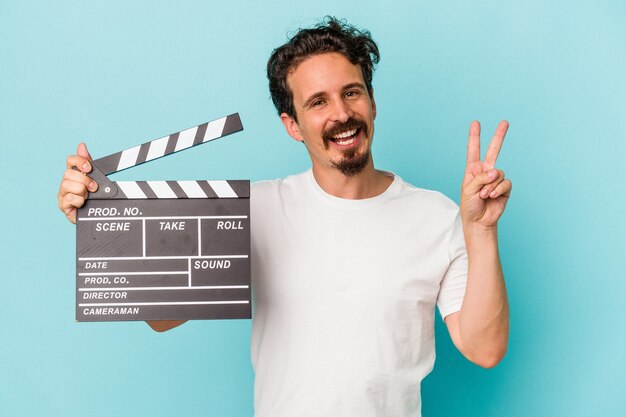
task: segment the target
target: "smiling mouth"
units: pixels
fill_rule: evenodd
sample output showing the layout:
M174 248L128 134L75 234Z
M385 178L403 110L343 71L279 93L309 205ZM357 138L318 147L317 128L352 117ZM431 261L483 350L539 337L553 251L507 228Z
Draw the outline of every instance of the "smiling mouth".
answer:
M329 138L329 140L338 145L343 146L347 146L351 145L357 141L359 134L362 129L358 128L357 129L353 129L340 133Z
M331 141L335 147L336 146L344 149L352 147L359 143L363 137L367 137L368 133L368 128L365 122L358 118L352 117L343 123L337 123L332 127L323 132L322 137L326 148L328 148Z

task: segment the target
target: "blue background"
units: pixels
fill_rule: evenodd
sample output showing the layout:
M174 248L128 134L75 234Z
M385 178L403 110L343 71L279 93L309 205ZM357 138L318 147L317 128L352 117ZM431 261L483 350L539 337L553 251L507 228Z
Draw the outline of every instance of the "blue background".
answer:
M513 195L500 226L501 249L511 306L510 352L497 368L483 371L457 354L441 321L437 323L437 364L423 385L423 416L622 416L626 407L626 325L623 302L626 292L626 278L621 263L626 254L624 207L626 119L626 3L622 1L338 1L322 0L300 4L290 1L18 1L0 2L0 156L2 205L0 291L0 416L251 416L253 375L249 357L250 321L197 321L160 335L141 323L74 323L74 229L56 208L56 194L66 158L84 140L96 158L237 111L244 122L245 132L118 174L113 180L274 178L305 170L310 164L304 148L286 136L269 99L264 71L268 54L298 27L312 25L325 14L337 15L371 31L383 55L373 81L378 108L374 152L377 168L392 170L417 186L438 189L457 201L464 164L467 129L472 118L483 122L483 141L487 142L500 118L512 123L498 164L514 182Z

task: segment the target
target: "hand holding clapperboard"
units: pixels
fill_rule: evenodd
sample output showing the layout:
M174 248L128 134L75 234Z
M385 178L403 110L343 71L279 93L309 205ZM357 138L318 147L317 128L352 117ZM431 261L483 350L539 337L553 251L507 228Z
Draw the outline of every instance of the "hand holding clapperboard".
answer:
M107 175L243 130L238 113L227 116L93 161L89 176L98 183L98 190L89 194L84 205L77 211L76 278L76 321L169 320L251 318L250 289L250 181L109 181Z

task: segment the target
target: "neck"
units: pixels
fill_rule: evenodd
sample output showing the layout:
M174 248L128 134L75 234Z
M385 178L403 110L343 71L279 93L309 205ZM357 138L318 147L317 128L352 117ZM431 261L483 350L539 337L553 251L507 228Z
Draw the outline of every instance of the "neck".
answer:
M371 158L368 164L361 172L352 176L347 176L343 174L335 168L328 167L324 168L314 165L312 170L315 179L318 184L325 192L338 198L351 199L364 199L374 197L384 192L393 181L392 177L380 171L375 170Z

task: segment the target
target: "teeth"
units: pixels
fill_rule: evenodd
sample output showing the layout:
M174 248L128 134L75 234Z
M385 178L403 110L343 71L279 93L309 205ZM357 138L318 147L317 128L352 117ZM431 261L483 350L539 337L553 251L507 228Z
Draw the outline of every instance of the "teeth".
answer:
M353 129L353 130L345 132L344 132L333 137L334 139L338 140L346 138L354 135L357 131L357 129Z
M351 139L343 140L336 140L336 143L340 145L347 145L351 144L356 141L356 138L349 138Z

